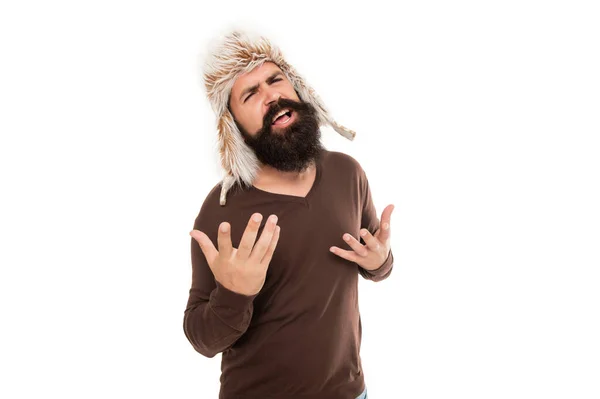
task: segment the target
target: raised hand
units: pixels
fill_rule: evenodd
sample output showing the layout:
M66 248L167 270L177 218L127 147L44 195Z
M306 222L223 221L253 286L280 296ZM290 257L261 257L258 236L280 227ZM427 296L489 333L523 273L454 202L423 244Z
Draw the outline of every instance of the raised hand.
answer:
M216 280L228 289L237 293L250 296L258 293L263 287L266 277L266 272L278 242L280 230L280 226L277 226L277 215L271 215L268 220L258 241L256 239L262 218L261 213L254 213L250 219L240 241L239 249L233 248L232 243L229 223L223 222L219 225L218 236L218 251L206 234L198 230L193 230L189 233L198 243L207 260L209 266L214 275Z
M343 234L343 238L353 250L347 251L332 245L330 249L331 252L345 259L356 263L367 270L374 270L380 267L386 260L389 254L390 249L391 217L394 205L390 204L383 210L380 223L381 228L373 235L367 229L361 229L360 233L366 245L361 244L358 240L348 233Z

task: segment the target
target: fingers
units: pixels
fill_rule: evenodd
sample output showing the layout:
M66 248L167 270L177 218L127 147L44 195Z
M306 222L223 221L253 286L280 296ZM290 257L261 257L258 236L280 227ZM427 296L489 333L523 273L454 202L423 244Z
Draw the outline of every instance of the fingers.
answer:
M272 258L279 239L280 233L280 226L276 226L275 230L272 236L271 241L267 250L261 262L264 265L268 265L271 261Z
M357 255L354 251L350 251L341 249L333 245L330 249L331 252L349 261L358 263L358 262L361 257Z
M225 222L222 222L219 227L218 232L218 250L221 255L227 258L231 256L233 250L231 238L231 229L229 223Z
M277 221L277 215L271 215L268 219L262 232L260 237L254 246L251 253L249 257L253 262L258 263L261 261L269 247L274 232L276 227Z
M361 229L360 234L366 245L370 250L375 251L379 251L381 245L378 239L373 236L367 229Z
M218 255L218 252L211 241L206 234L198 230L193 229L189 234L192 238L196 240L200 247L211 269L215 259Z
M368 252L367 248L358 241L351 235L347 233L343 235L344 242L345 241L354 251L355 252L360 256L365 256L369 253Z
M262 215L259 213L254 213L250 219L244 232L239 245L236 255L241 259L246 259L249 257L255 242L262 218Z
M381 242L385 242L389 239L391 231L391 215L395 205L391 204L384 209L382 213L380 225L381 227L379 232L378 237Z

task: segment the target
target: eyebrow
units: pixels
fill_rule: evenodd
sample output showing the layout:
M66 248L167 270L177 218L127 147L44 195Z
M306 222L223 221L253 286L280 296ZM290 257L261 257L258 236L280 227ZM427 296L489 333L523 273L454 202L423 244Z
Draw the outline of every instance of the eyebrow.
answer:
M255 91L259 86L259 84L256 84L252 86L245 89L244 89L240 95L239 99L241 102L243 98L247 93ZM266 81L269 84L273 83L272 82L277 76L282 75L282 71L276 71L267 78Z

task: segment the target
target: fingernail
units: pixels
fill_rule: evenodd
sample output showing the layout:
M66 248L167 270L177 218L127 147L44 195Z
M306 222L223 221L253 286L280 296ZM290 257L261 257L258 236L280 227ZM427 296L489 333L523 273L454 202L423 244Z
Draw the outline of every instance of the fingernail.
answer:
M384 223L383 225L383 229L386 230L389 228L389 224L388 223Z
M256 222L260 222L262 218L262 215L258 214L257 214L253 216L253 220Z
M364 236L362 237L366 236L367 232L363 230L360 232L361 236Z
M345 241L349 241L350 239L351 238L347 235L343 235L345 236L343 237Z
M221 227L221 231L225 233L228 231L228 226L227 224L223 224Z
M277 223L278 217L276 215L272 215L270 218L271 222L273 223Z

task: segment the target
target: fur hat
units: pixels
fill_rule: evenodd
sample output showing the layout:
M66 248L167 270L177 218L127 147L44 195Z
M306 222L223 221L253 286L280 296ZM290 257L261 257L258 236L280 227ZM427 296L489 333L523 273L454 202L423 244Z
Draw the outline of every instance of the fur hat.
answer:
M217 125L220 157L222 166L226 173L223 179L220 197L220 205L225 205L227 192L236 183L251 186L261 165L254 152L245 142L228 107L228 103L232 87L238 76L250 72L267 61L275 63L282 71L293 86L300 100L310 104L315 108L319 126L328 124L337 132L350 140L354 140L355 132L336 123L331 117L320 99L313 90L295 70L285 61L279 48L269 42L265 37L247 34L236 29L224 37L207 56L204 63L203 76L206 92L212 108L217 116Z

